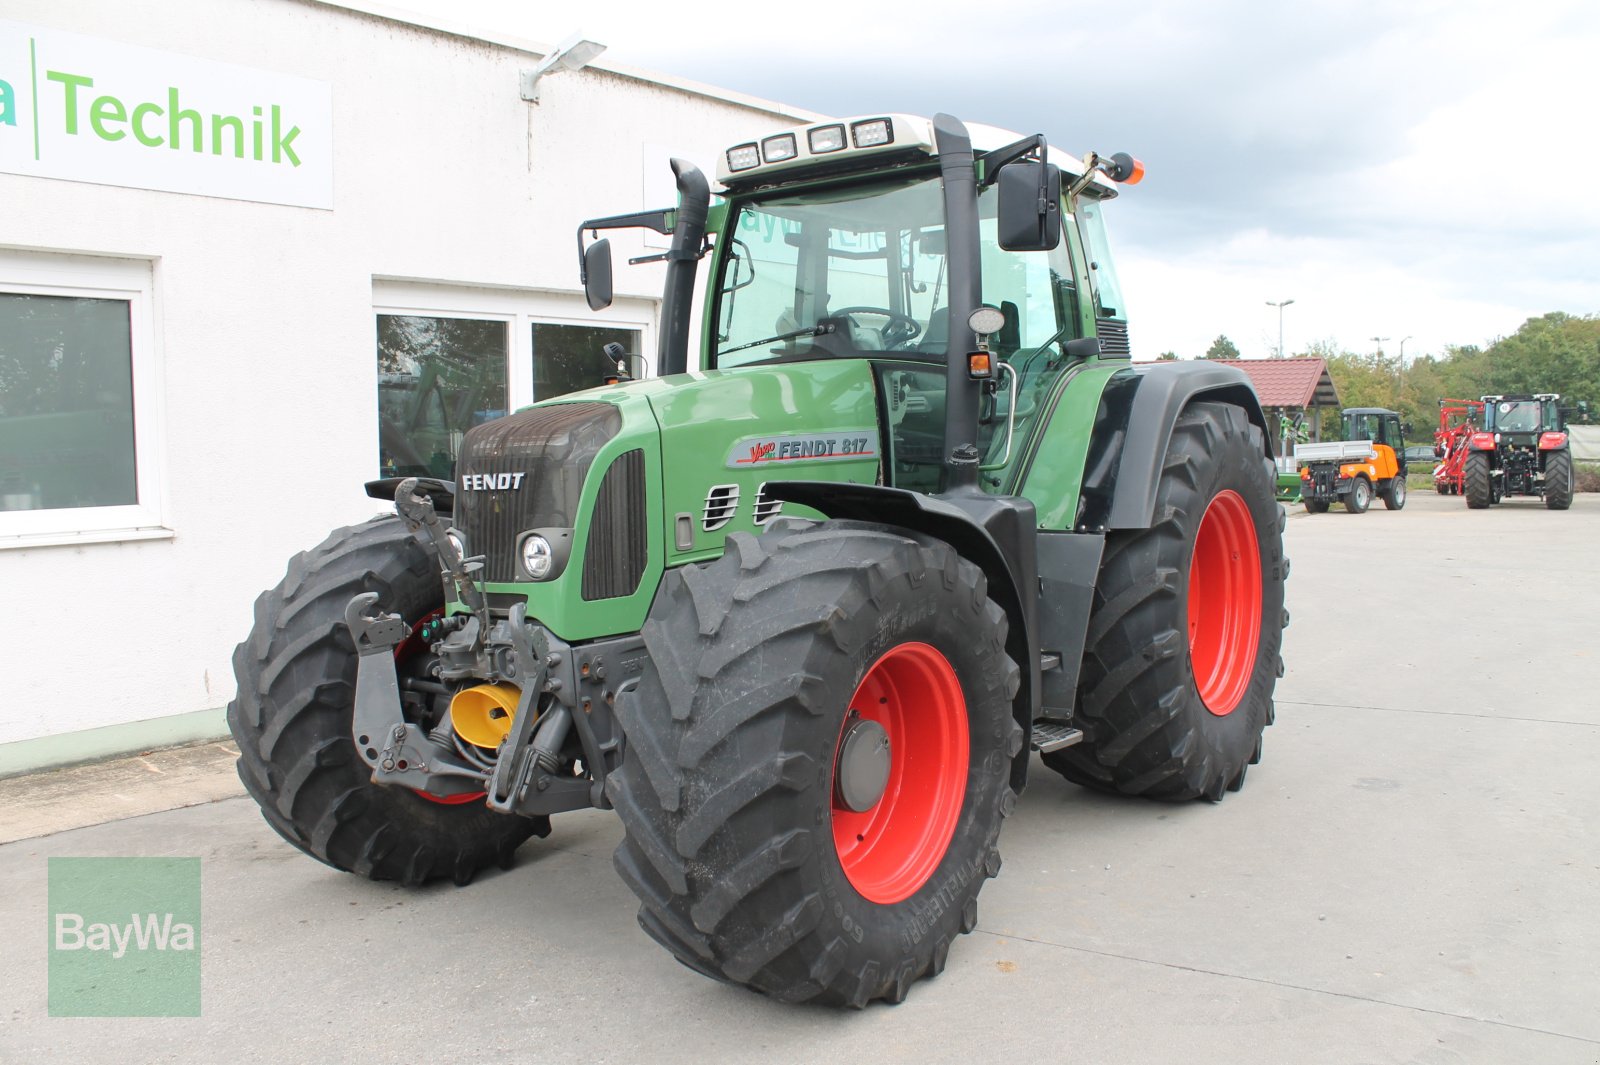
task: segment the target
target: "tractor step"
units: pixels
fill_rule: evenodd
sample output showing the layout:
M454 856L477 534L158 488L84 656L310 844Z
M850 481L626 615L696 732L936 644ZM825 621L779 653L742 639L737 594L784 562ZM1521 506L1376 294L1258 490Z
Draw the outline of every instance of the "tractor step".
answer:
M1032 726L1032 748L1042 753L1047 753L1077 744L1084 738L1082 731L1061 722L1044 719L1036 719Z

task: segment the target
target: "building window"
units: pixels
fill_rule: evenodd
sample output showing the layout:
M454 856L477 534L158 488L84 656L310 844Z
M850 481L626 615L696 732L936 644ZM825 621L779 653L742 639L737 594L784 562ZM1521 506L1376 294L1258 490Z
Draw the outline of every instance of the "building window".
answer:
M503 416L508 410L507 374L509 329L505 320L395 314L378 314L377 342L380 476L425 476L450 479L464 433L475 425Z
M642 335L637 329L556 324L534 322L531 326L531 350L533 381L533 399L537 401L600 385L611 368L603 354L604 345L613 342L620 343L629 356L628 363L631 372L637 376L644 376L638 356Z
M78 257L0 253L0 547L161 535L157 473L157 375L149 320L149 264Z

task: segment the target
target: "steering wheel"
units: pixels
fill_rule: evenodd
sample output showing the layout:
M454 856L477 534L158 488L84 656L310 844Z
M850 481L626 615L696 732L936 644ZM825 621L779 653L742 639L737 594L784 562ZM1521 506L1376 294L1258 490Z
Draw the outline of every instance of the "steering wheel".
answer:
M834 309L829 312L830 317L841 317L859 313L877 315L888 319L878 331L884 349L887 350L911 340L922 332L922 324L910 316L885 308L862 305Z

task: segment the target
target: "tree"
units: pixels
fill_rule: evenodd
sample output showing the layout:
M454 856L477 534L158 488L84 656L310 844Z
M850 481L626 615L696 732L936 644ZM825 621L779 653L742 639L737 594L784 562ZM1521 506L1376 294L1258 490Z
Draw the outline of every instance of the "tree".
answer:
M1240 354L1236 346L1224 335L1220 335L1212 343L1203 356L1206 359L1238 359Z
M1157 361L1176 361L1180 357L1173 351L1167 351L1160 354Z

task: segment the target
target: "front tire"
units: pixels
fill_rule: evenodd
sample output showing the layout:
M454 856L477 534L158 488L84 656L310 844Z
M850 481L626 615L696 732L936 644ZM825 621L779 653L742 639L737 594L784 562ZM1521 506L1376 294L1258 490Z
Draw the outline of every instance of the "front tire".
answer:
M1487 509L1494 501L1494 492L1488 455L1484 452L1472 452L1466 456L1463 476L1465 501L1469 509Z
M239 752L238 773L269 825L293 846L333 867L377 880L398 880L412 886L446 876L463 885L488 864L510 865L515 849L531 835L548 835L548 818L530 819L493 813L482 804L434 801L406 788L375 784L352 738L357 656L344 617L345 606L360 592L378 593L378 608L414 624L444 606L437 562L395 516L336 530L318 547L293 557L283 580L256 600L254 629L232 657L239 690L226 715Z
M1386 509L1396 511L1403 509L1406 499L1406 483L1404 475L1398 475L1390 480L1381 495Z
M1573 469L1570 450L1551 451L1546 460L1544 483L1544 500L1548 509L1557 510L1565 510L1570 508L1572 500Z
M978 890L1000 865L996 844L1002 818L1016 802L1009 775L1023 738L1011 706L1021 674L1006 653L1007 616L987 595L984 575L946 544L863 523L784 521L759 538L734 534L720 560L668 572L643 631L650 660L637 687L619 695L616 712L625 733L626 755L608 790L625 828L615 867L639 898L641 927L691 969L786 1000L861 1007L875 999L902 1000L915 980L941 971L953 938L974 928ZM863 721L877 722L867 740L886 744L887 778L877 796L845 767L862 753L849 744Z
M1153 527L1108 534L1094 600L1074 719L1085 735L1078 745L1043 755L1044 763L1070 780L1095 789L1170 800L1217 799L1242 785L1248 766L1259 760L1263 730L1273 719L1272 692L1282 669L1283 583L1289 569L1280 542L1286 516L1272 494L1273 463L1266 455L1261 433L1235 405L1200 402L1185 409L1174 428L1157 492Z
M1304 503L1306 511L1311 514L1322 514L1327 512L1329 508L1329 503L1325 500L1321 500L1305 499Z

